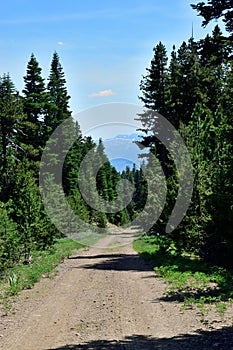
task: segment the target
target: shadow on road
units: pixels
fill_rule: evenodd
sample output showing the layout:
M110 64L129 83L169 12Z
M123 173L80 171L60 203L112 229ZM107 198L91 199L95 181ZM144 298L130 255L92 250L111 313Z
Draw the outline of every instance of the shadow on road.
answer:
M181 335L177 337L167 338L155 338L142 335L134 335L126 337L122 340L95 340L78 345L66 345L58 348L50 349L51 350L99 350L154 350L158 349L169 350L208 350L212 349L223 350L233 350L233 327L225 327L220 330L210 331L201 331L194 335Z
M78 259L97 259L108 258L112 258L116 257L117 258L125 255L123 254L99 254L97 255L93 255L89 256L87 255L68 257L69 260ZM131 256L130 254L129 256Z
M83 256L71 258L69 259L77 259L90 260L92 263L88 264L84 264L73 268L77 268L79 269L83 268L88 269L109 270L124 271L152 271L152 263L146 261L138 255L122 254L108 254L104 255L100 255L88 256ZM95 259L100 259L100 262L93 262L91 261Z

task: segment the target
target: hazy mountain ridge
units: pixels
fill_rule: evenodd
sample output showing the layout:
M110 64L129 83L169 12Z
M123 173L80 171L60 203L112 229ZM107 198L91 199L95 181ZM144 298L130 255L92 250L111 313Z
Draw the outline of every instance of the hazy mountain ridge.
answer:
M138 141L140 142L141 136L137 133L130 134L119 134L112 138L102 140L105 147L105 151L110 160L110 162L118 171L122 172L127 166L132 168L134 163L138 167L140 167L140 162L138 156L138 154L141 152L135 142Z

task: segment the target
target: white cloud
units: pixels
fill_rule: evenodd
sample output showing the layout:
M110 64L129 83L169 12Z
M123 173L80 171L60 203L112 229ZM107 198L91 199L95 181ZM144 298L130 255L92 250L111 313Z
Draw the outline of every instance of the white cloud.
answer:
M65 44L64 43L63 41L58 41L57 44L61 46Z
M106 90L102 90L98 92L89 94L89 97L102 97L114 95L114 92L110 89Z

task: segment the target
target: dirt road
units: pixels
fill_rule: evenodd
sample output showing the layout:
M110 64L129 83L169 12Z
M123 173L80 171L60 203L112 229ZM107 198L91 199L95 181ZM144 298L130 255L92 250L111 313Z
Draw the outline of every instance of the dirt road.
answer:
M205 329L200 321L201 317L197 309L181 312L181 305L175 302L163 300L166 285L157 278L151 268L150 264L144 261L135 253L130 244L133 238L131 234L118 234L105 237L95 247L76 252L72 257L59 266L59 274L53 279L45 278L31 290L22 292L19 299L14 305L14 312L6 316L1 315L0 334L0 349L9 350L45 350L92 349L109 350L124 349L132 350L169 349L233 349L232 308L224 321L216 315L212 315L212 328ZM116 242L120 243L118 247L111 248ZM121 243L130 243L122 246Z

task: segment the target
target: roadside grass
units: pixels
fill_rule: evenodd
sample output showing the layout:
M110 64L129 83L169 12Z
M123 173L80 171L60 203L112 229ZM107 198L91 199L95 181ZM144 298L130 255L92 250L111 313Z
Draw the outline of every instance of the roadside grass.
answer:
M49 250L32 252L33 263L26 265L13 266L14 267L5 271L4 276L0 282L0 301L3 305L6 311L11 307L10 297L16 296L21 290L25 289L29 289L33 287L35 283L39 281L43 277L47 277L52 278L57 274L55 269L64 259L69 257L73 251L85 247L81 243L67 238L63 238L56 241L56 242Z
M192 308L192 304L197 304L201 312L205 313L209 304L215 304L219 315L223 316L226 310L226 302L233 301L233 271L223 268L204 263L198 256L186 254L178 255L174 249L166 250L161 247L158 237L144 236L134 241L133 246L136 251L146 260L150 260L152 263L157 276L162 278L169 284L163 300L170 301L183 302L183 309L188 308Z

